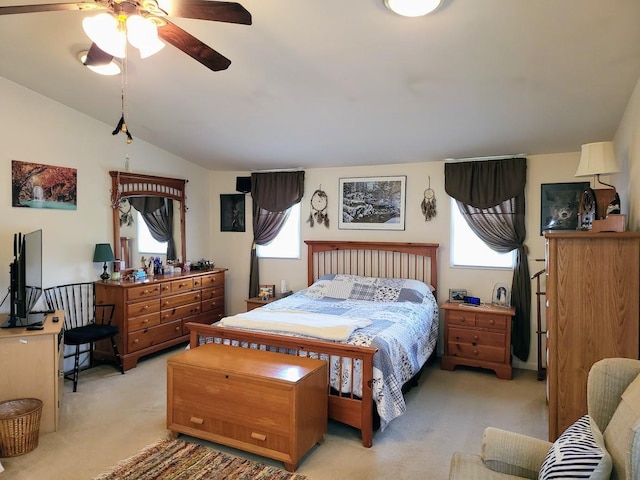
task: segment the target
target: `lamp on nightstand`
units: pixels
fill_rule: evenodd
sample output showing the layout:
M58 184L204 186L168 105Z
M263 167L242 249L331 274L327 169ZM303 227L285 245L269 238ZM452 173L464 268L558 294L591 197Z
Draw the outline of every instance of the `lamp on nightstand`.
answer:
M93 262L97 263L104 262L103 267L103 272L100 276L101 279L105 281L111 277L107 271L107 262L113 262L115 258L110 244L106 243L102 243L100 244L96 244L93 258Z

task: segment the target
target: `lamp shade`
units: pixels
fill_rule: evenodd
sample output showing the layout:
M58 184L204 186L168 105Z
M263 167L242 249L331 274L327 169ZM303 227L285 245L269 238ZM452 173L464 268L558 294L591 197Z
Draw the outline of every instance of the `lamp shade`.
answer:
M591 176L605 174L618 173L620 170L615 159L613 142L596 142L582 145L580 161L577 171L574 176Z
M96 244L93 258L93 262L110 262L115 260L115 258L110 244L106 243L99 243L101 244Z

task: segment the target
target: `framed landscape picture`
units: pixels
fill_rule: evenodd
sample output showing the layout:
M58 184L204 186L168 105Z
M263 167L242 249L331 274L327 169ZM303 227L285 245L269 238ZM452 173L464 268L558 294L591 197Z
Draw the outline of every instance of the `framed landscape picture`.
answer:
M11 179L12 207L20 207L46 209L77 210L77 169L12 160L12 175Z
M577 230L579 221L578 217L580 198L583 191L590 186L590 182L572 182L568 183L550 183L541 185L541 209L540 234L542 235L545 230Z
M405 222L406 176L390 176L386 177L340 178L339 220L338 229L379 230L405 230Z

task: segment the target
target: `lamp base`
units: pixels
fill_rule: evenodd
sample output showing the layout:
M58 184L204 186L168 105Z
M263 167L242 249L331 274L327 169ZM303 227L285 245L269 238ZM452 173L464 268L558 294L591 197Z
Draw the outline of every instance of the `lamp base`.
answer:
M100 278L104 281L109 280L110 276L110 275L107 271L107 266L106 261L103 266L103 272L100 276Z

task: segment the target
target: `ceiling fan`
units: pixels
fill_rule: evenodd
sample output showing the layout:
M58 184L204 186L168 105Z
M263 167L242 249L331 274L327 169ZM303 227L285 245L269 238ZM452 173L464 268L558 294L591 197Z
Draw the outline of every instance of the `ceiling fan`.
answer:
M167 17L173 17L224 22L238 24L251 25L252 21L251 15L240 3L203 0L168 0L172 3L167 10L162 9L156 0L88 0L74 3L63 3L11 6L0 6L0 15L70 10L75 11L98 11L105 10L111 13L122 23L128 16L137 15L152 21L157 27L157 36L166 42L171 44L213 71L223 70L229 67L231 61L167 19ZM97 66L110 63L114 56L104 51L94 42L88 52L85 65Z

